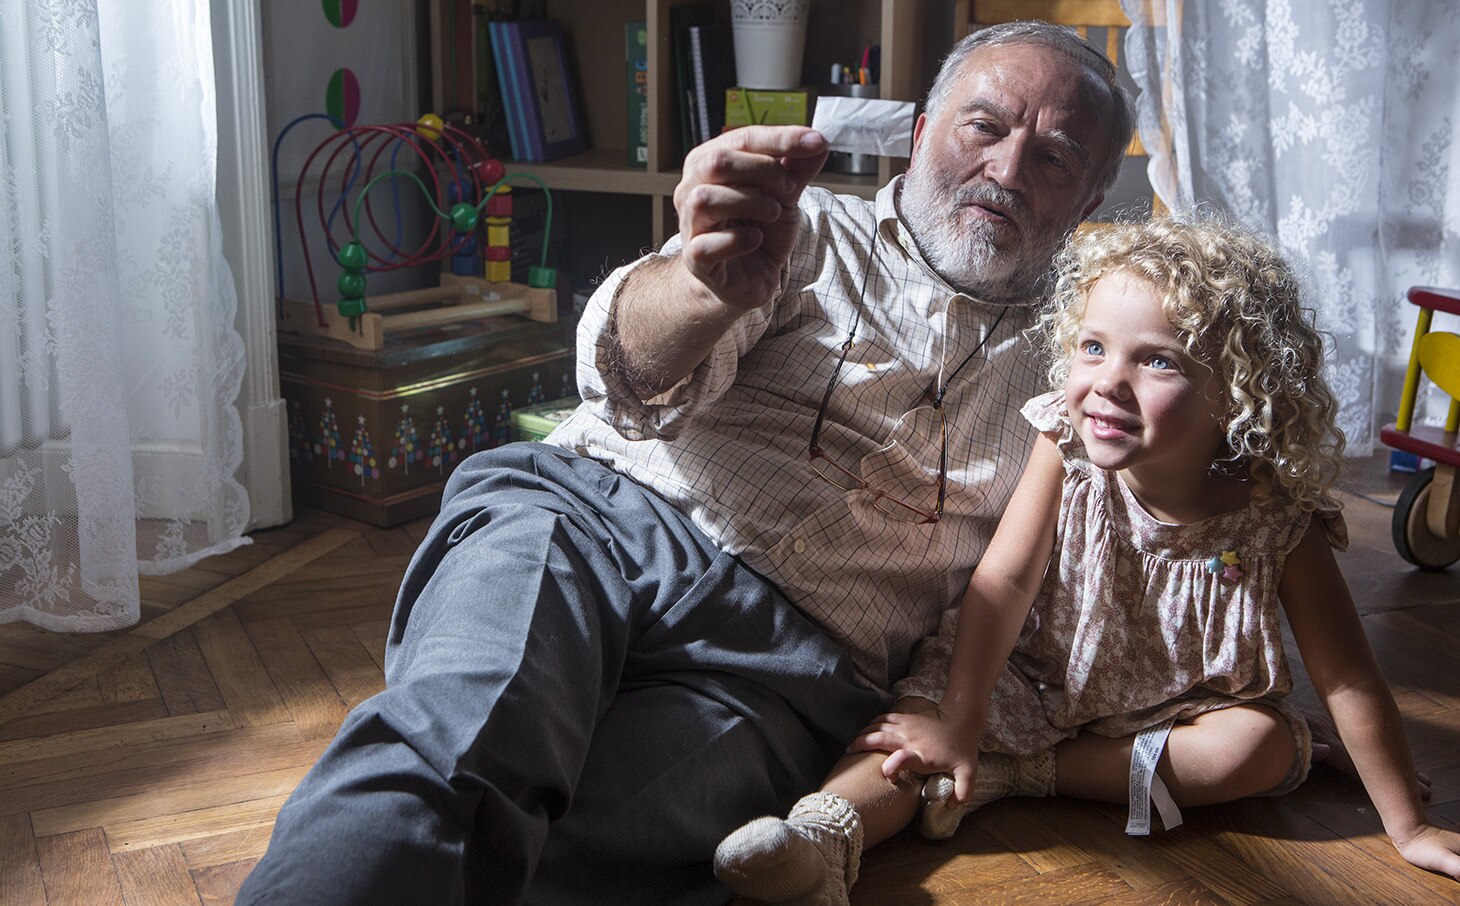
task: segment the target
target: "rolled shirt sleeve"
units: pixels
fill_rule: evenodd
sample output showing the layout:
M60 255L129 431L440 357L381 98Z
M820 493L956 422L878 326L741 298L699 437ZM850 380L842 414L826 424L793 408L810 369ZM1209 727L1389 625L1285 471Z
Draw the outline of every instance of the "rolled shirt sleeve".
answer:
M648 400L641 400L614 364L618 353L614 325L614 314L618 298L631 274L653 257L674 258L680 249L680 238L672 237L659 253L646 255L613 271L590 298L578 326L577 347L581 353L577 365L578 386L587 410L629 440L649 438L673 440L698 411L720 398L735 383L739 361L765 333L771 321L771 312L785 291L787 271L782 269L780 293L770 304L746 313L731 326L697 367L675 385Z

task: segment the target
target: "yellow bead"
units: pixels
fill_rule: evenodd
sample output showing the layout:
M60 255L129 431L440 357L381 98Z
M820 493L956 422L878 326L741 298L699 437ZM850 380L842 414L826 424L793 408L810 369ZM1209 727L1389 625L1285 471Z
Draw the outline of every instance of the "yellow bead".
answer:
M441 117L433 113L427 113L417 119L417 133L427 140L434 142L440 138L444 123Z

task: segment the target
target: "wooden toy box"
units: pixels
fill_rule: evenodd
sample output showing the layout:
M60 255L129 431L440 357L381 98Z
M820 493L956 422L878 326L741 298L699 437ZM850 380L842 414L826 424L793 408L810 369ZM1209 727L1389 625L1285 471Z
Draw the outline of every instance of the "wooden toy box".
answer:
M444 484L453 467L469 454L512 440L512 410L575 394L574 355L562 323L542 323L505 316L387 336L379 350L360 349L330 337L283 333L279 335L281 386L288 410L290 464L295 498L305 504L386 527L437 512Z

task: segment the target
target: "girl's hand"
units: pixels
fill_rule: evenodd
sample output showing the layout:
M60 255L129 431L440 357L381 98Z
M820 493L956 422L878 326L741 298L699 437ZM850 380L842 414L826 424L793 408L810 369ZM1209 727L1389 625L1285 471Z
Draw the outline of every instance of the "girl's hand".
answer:
M1402 842L1396 839L1395 846L1407 861L1420 868L1441 873L1460 880L1460 834L1432 825L1426 824Z
M885 752L889 754L882 767L882 775L893 781L903 769L918 774L946 773L952 775L955 785L954 797L960 803L966 802L971 794L977 770L977 740L980 735L957 723L938 708L915 713L895 712L879 716L849 745L848 752Z

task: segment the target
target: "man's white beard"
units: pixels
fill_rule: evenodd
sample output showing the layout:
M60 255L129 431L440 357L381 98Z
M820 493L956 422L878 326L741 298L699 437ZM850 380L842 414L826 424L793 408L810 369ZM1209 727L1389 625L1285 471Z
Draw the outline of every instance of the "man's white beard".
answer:
M901 212L925 261L951 286L974 297L990 301L1032 301L1049 272L1054 254L1073 226L1034 223L1020 197L995 186L976 188L961 187L941 179L929 166L913 167L904 177L899 201ZM970 197L982 195L1013 215L1011 249L998 248L999 226L986 220L967 221L960 217Z

